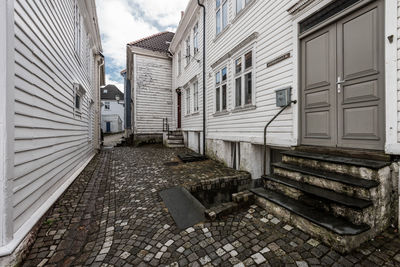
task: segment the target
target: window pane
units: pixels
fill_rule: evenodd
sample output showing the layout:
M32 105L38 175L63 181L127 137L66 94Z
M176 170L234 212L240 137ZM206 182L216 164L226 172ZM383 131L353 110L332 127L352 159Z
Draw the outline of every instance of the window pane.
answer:
M241 72L242 70L242 58L240 58L236 60L235 63L235 73L237 74Z
M227 80L227 69L226 66L223 70L222 68L222 80L223 82Z
M245 67L246 69L252 67L252 51L251 51L245 55Z
M76 94L75 99L75 108L80 109L80 96Z
M226 84L222 86L222 110L226 110L227 108L227 86Z
M221 80L220 79L220 72L216 73L216 83L217 85L220 84Z
M241 106L241 89L242 81L241 77L240 77L236 79L235 92L235 103L236 107L239 106Z
M228 18L227 9L227 1L223 4L222 11L222 29L224 29L227 25Z
M216 32L217 34L221 32L221 14L219 9L216 14Z
M242 9L243 8L242 4L243 0L236 0L236 12L239 13Z
M245 0L246 5L253 0Z
M245 104L251 104L252 102L252 74L251 72L245 75Z
M220 88L218 88L220 87L216 88L216 110L217 112L220 111Z
M216 7L218 8L220 6L221 2L221 0L216 0Z

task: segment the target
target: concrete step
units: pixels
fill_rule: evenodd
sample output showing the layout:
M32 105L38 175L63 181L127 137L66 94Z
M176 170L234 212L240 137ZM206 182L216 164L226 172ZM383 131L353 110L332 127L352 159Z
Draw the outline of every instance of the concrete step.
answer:
M168 139L167 142L169 144L184 144L184 141L182 139L178 139L174 140L175 139L172 140Z
M309 233L333 247L340 252L347 252L357 247L363 242L371 238L374 234L368 224L361 224L357 225L341 217L337 217L328 212L322 211L306 204L304 202L291 198L286 195L267 189L259 188L249 190L256 195L256 202L259 206L263 207L278 217L297 226L304 231Z
M169 144L168 147L171 148L183 148L186 147L182 144Z

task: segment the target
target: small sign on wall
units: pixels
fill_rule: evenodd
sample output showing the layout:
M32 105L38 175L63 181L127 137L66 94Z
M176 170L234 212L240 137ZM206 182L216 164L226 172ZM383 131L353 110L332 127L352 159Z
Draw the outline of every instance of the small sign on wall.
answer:
M290 52L287 53L278 57L273 60L269 61L267 64L267 68L279 63L282 61L283 61L291 57L291 56Z

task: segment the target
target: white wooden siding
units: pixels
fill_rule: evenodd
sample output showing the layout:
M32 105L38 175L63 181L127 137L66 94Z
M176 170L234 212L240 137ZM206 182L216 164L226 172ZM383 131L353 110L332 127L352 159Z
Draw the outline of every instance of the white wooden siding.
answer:
M170 122L172 118L171 112L172 100L171 90L172 82L172 63L170 59L166 58L165 59L151 56L137 54L135 64L135 83L134 87L136 100L134 104L135 108L135 134L147 134L162 133L163 122L163 118L167 118Z
M203 14L201 9L197 7L193 10L189 10L190 14L186 14L185 16L191 16L191 19L187 26L179 29L179 30L184 32L183 37L178 42L176 51L174 51L173 70L173 98L174 102L173 109L173 126L177 128L177 94L175 89L182 88L181 104L182 123L181 128L184 131L202 131L203 123L202 117L203 111L203 78L202 74L203 64ZM191 62L186 66L185 51L185 41L190 34L191 46ZM194 103L192 82L196 80L198 83L198 103L199 109L195 112L193 111ZM196 23L198 23L198 44L199 50L194 56L193 51L193 28ZM190 114L186 114L186 92L183 88L187 88L184 86L191 86L191 105L190 103L191 110ZM179 50L182 56L181 63L182 72L179 76L178 69L178 62Z
M397 3L397 14L398 18L397 29L397 40L395 40L397 43L397 52L398 50L397 59L397 89L398 97L397 95L398 106L397 108L398 112L397 116L398 124L398 142L396 143L400 143L400 22L400 0L398 0Z
M39 1L17 0L15 4L15 173L13 190L14 226L15 233L33 214L69 177L84 162L94 153L93 128L89 134L89 118L94 125L94 114L88 114L90 102L95 100L93 72L94 57L90 57L92 66L85 66L86 58L78 59L74 51L73 27L74 23L73 6L75 2L71 0L61 1ZM74 114L74 83L80 83L87 92L82 99L82 114L78 115ZM85 44L84 47L93 47L93 44ZM86 10L81 10L83 16Z
M292 85L293 81L293 62L291 58L268 68L266 66L267 62L281 55L292 51L293 47L292 36L292 20L286 10L290 6L291 0L275 1L267 1L257 0L245 9L240 15L236 17L234 1L228 1L228 28L215 38L215 14L214 9L215 1L209 0L207 4L208 13L207 22L207 116L207 138L262 143L264 125L280 110L275 105L275 90ZM232 57L226 60L221 66L227 65L228 69L227 107L228 115L213 116L215 110L214 105L215 101L214 74L219 69L212 69L211 65L256 31L259 35L254 44L253 57L253 77L255 100L256 109L244 111L234 112L234 91L233 62L237 57ZM293 144L293 115L290 108L277 118L268 131L268 143L273 145L286 146Z

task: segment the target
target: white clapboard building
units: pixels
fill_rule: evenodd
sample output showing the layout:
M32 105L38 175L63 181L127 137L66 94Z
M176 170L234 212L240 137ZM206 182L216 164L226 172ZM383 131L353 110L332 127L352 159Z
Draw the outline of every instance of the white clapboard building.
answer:
M203 124L203 103L202 99L203 95L202 90L203 78L202 74L203 50L203 13L196 1L190 1L179 24L176 34L170 45L170 51L173 55L173 66L172 71L173 75L172 86L172 96L174 107L172 110L173 118L171 122L172 127L182 130L185 143L186 146L197 152L202 152Z
M125 84L129 87L126 94L131 96L132 104L126 102L131 110L130 119L131 121L126 124L131 126L132 131L127 131L133 134L133 142L157 142L162 140L163 132L163 121L167 119L171 121L172 94L171 90L172 86L172 60L168 49L174 34L170 32L162 32L151 36L132 42L127 45L127 61L126 80Z
M189 134L188 146L197 151L190 138L202 132L202 108L197 108L196 86L202 88L202 58L195 54L196 31L201 32L202 11L197 2L204 4L206 12L206 154L234 168L250 171L254 180L263 176L266 186L256 191L259 203L344 252L372 237L392 223L398 221L398 165L395 159L400 153L400 115L399 22L398 13L400 2L393 0L291 0L273 1L251 0L191 0L178 28L170 49L173 55L173 95L175 99L181 95L182 101L173 100L174 129L180 129ZM263 131L268 124L266 138Z
M100 98L99 89L104 80L104 65L95 4L95 0L41 1L15 1L8 0L0 2L0 154L0 265L3 266L19 255L20 251L26 247L31 230L45 213L74 180L95 154L100 145Z

